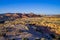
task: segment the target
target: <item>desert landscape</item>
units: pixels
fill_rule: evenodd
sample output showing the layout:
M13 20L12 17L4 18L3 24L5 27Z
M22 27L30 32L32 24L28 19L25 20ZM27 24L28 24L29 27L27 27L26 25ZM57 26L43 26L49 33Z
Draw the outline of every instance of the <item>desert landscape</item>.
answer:
M60 0L0 0L0 40L60 40Z
M25 14L21 13L3 13L5 14L0 14L0 40L60 40L60 15L39 15L32 13L28 14L24 13Z

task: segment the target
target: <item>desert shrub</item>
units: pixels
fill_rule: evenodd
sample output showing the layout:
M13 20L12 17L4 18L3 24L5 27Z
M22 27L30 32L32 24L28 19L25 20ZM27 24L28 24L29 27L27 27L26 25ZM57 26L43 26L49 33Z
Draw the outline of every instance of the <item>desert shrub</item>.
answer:
M39 39L34 39L37 40L41 40Z
M22 40L30 40L27 38L22 38Z
M0 36L3 36L1 32L0 31Z
M42 38L39 40L46 40L46 38Z
M18 32L20 33L24 32L24 31L19 29Z
M36 29L37 32L43 33L44 32L40 29Z
M56 38L54 34L50 34L50 35L52 38Z
M60 40L60 36L58 36L58 40Z

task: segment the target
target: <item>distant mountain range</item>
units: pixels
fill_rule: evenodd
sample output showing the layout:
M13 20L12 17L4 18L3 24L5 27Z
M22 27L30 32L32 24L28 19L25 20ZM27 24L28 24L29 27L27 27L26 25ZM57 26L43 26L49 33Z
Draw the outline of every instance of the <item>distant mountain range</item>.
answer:
M6 13L4 14L0 14L0 20L9 20L7 19L11 20L10 19L12 20L18 18L25 18L36 17L42 17L42 15L37 15L32 13L28 14L16 13Z
M60 17L60 15L38 15L33 13L27 14L23 13L25 14L21 13L3 13L5 14L0 14L0 20L13 20L17 18L26 18L37 17Z

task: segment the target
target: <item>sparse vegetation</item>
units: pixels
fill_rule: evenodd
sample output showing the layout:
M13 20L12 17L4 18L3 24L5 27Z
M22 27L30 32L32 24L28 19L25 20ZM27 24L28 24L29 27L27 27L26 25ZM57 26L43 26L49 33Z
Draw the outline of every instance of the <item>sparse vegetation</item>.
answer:
M5 33L6 35L9 31L9 34L11 31L11 35L12 34L16 34L14 35L19 34L19 35L23 32L25 31L18 29L21 27L20 25L22 25L22 27L25 28L23 27L24 25L26 29L30 30L28 29L30 28L27 28L26 24L36 24L34 25L36 28L35 27L36 31L40 32L41 33L47 32L47 31L44 30L48 28L51 28L49 29L48 29L51 33L48 32L49 35L50 33L50 35L52 38L57 40L58 39L59 40L60 38L60 17L47 17L43 16L45 17L32 17L28 18L30 17L26 18L18 18L13 21L9 21L11 20L5 21L5 23L4 24L0 24L0 36L5 36L3 34ZM42 26L42 27L46 27L44 28L42 30L40 29L36 29L39 28ZM13 29L14 31L15 32L12 31ZM52 32L54 34L51 34ZM17 25L18 25L20 26L16 26ZM21 39L24 40L26 39ZM28 40L27 38L26 40ZM35 26L36 25L38 26ZM42 31L43 30L45 31ZM12 33L12 32L13 32L14 33ZM14 40L14 39L13 38L13 40ZM19 27L19 28L18 28L18 27Z

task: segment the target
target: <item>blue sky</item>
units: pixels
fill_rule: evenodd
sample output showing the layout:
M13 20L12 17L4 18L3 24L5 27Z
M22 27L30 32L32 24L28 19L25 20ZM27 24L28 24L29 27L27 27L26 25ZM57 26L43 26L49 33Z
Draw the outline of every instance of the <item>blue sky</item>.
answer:
M26 13L34 12L32 13L41 14L60 14L60 0L0 0L0 13L10 13L8 12L13 13L20 13L18 12L23 13L25 12Z

